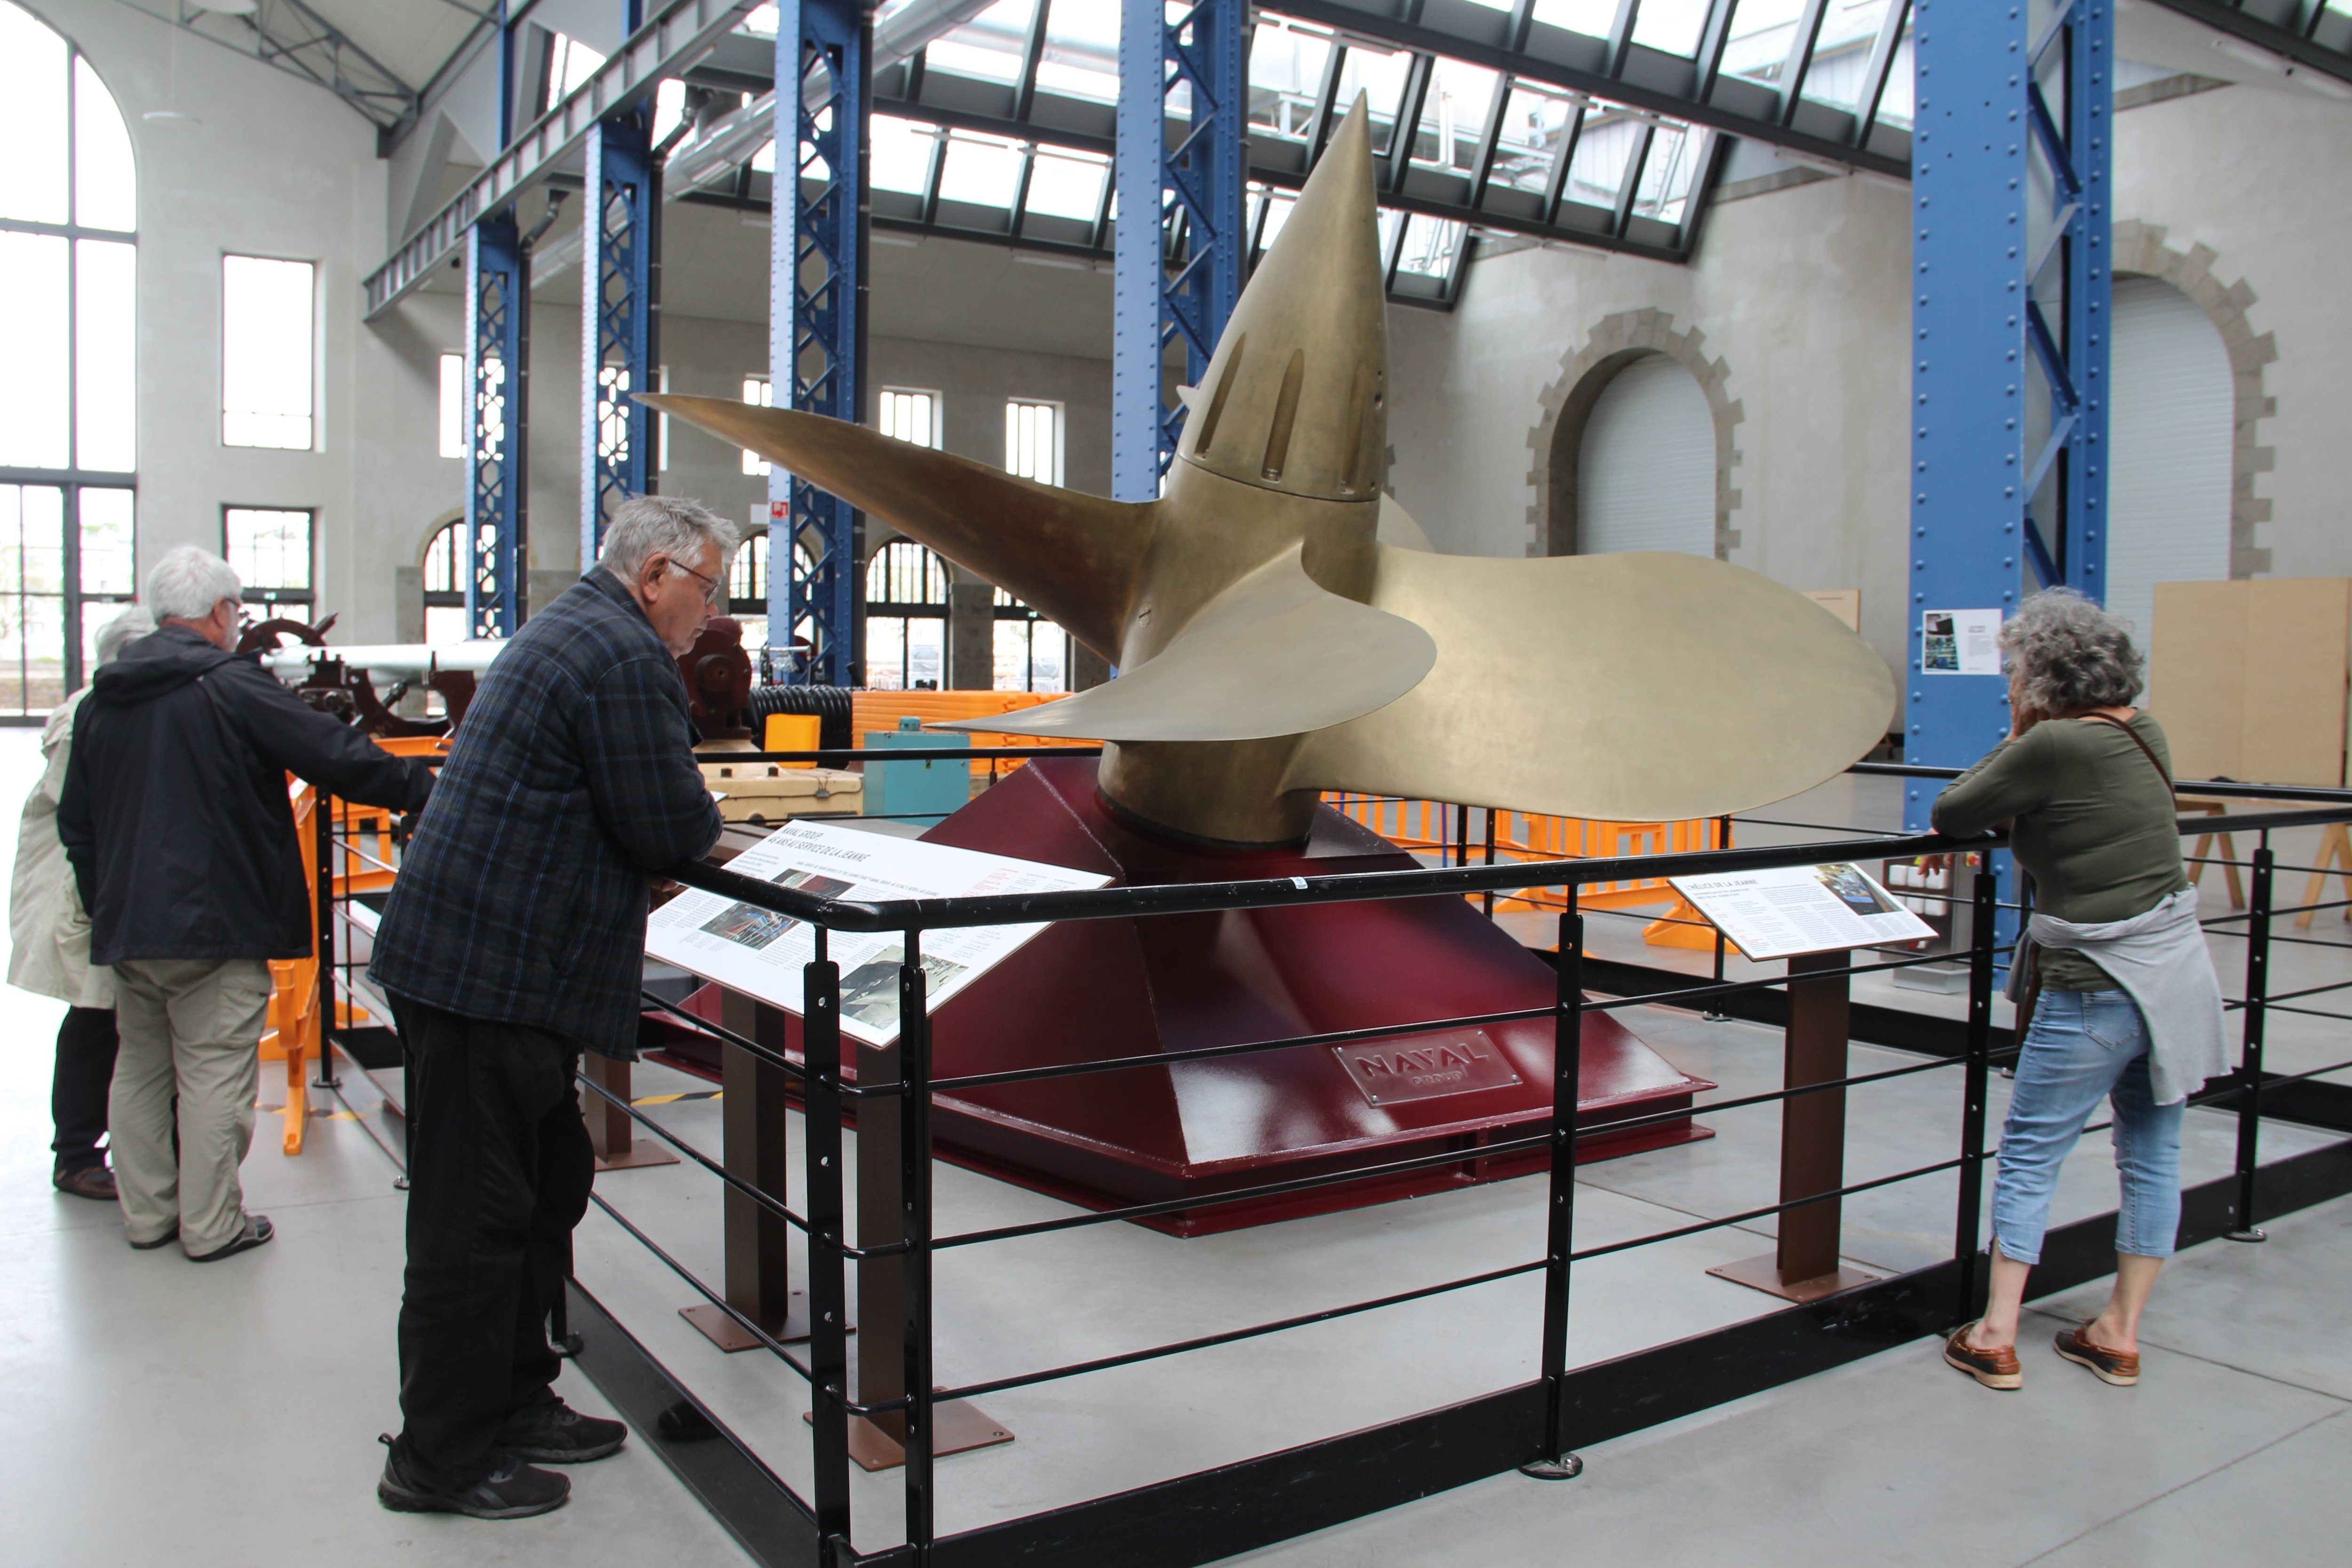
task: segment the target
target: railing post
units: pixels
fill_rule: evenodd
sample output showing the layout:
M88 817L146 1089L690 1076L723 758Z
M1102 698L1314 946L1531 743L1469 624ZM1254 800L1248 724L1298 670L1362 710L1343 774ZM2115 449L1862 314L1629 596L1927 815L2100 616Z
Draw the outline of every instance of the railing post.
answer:
M900 1050L899 1148L904 1253L901 1296L904 1307L905 1508L907 1537L919 1563L929 1563L934 1530L931 1318L931 1212L929 1042L926 975L919 948L920 931L906 931L899 981Z
M1711 977L1714 984L1721 985L1726 978L1727 940L1719 926L1714 932ZM1732 819L1727 814L1716 818L1714 848L1718 850L1729 848ZM1708 1022L1726 1021L1727 1016L1720 1011L1721 998L1710 999L1703 1016Z
M2266 1233L2256 1225L2256 1193L2270 934L2273 896L2275 859L2266 829L2254 853L2250 900L2241 1076L2242 1086L2239 1101L2236 1157L2238 1186L2234 1227L2226 1234L2231 1240L2250 1243L2266 1241Z
M1979 1267L1985 1131L1989 1089L1992 995L1996 935L1997 882L1987 856L1974 874L1971 887L1972 912L1963 1113L1954 1250L1958 1272L1955 1321L1973 1316L1984 1283Z
M1490 868L1495 863L1496 826L1496 812L1495 807L1481 807L1484 822L1484 865ZM1483 894L1484 914L1490 919L1494 915L1497 892L1490 889Z
M320 1045L316 1086L331 1089L339 1088L333 1063L336 988L333 977L334 945L332 800L323 786L312 784L315 868L316 977Z
M847 1397L847 1298L843 1241L845 1222L838 965L829 960L825 930L814 929L815 960L805 966L803 1027L810 1339L809 1346L814 1446L813 1498L822 1568L845 1568L852 1561Z
M1541 1364L1545 1391L1545 1425L1539 1454L1519 1472L1538 1479L1563 1480L1580 1475L1583 1461L1568 1447L1566 1369L1574 1212L1575 1152L1581 1051L1581 917L1578 902L1579 883L1566 884L1566 906L1559 922L1555 1021L1555 1067Z

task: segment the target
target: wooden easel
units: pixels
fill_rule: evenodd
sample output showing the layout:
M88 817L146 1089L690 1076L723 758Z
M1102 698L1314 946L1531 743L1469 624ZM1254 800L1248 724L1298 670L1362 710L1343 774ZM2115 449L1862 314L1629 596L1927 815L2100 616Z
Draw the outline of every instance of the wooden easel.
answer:
M2332 873L2344 879L2347 898L2352 898L2352 833L2348 833L2346 823L2328 824L2323 831L2317 858L2301 902L2307 907L2320 901L2327 877ZM2296 929L2307 931L2316 910L2306 907L2296 917ZM2352 906L2346 907L2344 917L2352 921Z

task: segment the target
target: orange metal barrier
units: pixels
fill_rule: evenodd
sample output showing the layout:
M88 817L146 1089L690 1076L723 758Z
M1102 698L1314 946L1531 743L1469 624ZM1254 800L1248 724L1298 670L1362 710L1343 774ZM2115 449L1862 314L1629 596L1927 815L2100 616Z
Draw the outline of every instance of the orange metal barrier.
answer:
M1527 861L1658 855L1730 847L1727 823L1711 818L1663 822L1616 822L1498 810L1491 813L1495 859ZM1487 848L1483 839L1466 844L1460 807L1436 802L1327 793L1323 802L1409 851L1449 856L1457 863L1484 863ZM1663 878L1590 884L1579 893L1581 908L1627 909L1667 903L1671 908L1643 929L1644 941L1652 944L1713 950L1715 930ZM1564 888L1533 888L1495 899L1495 912L1559 910L1567 906Z
M862 749L867 731L897 730L899 718L915 717L926 723L966 720L1012 713L1060 699L1067 693L983 690L857 690L852 694L852 746ZM942 745L995 748L1082 746L1096 744L1093 741L988 732L942 733L939 738ZM975 779L985 780L1021 765L974 759L970 765Z
M268 963L273 985L259 1046L259 1060L284 1063L283 1152L289 1156L302 1153L309 1117L307 1064L321 1056L325 1045L318 1006L320 987L315 940L312 956ZM387 889L394 881L396 858L392 838L393 813L383 808L337 800L334 808L339 835L338 865L331 879L333 897ZM289 776L289 786L315 933L318 915L314 789ZM378 742L385 751L403 756L445 755L448 747L445 737L398 737ZM336 1027L365 1024L369 1015L347 1002L338 1002Z

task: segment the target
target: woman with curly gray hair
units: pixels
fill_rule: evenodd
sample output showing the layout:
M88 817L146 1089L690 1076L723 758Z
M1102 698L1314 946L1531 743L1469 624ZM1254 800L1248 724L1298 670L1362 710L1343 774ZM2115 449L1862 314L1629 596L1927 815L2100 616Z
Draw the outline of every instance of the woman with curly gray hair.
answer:
M1989 1387L2014 1390L2023 1381L2014 1345L2029 1272L2039 1258L2053 1191L2063 1163L2102 1100L2110 1100L2120 1186L2116 1284L2099 1317L2057 1335L2057 1352L2114 1385L2139 1381L2137 1326L2164 1259L2174 1252L2179 1212L2179 1149L2186 1097L2224 1069L2221 995L2196 916L2196 892L2183 872L2167 739L2152 716L2131 706L2141 689L2143 662L2124 624L2070 589L2031 596L2003 626L2000 642L2011 659L2011 735L1948 788L1932 810L1937 831L1966 837L2011 822L2012 853L2035 888L2035 912L2011 973L2024 1035L2000 1152L1990 1295L1984 1317L1951 1335L1945 1359Z

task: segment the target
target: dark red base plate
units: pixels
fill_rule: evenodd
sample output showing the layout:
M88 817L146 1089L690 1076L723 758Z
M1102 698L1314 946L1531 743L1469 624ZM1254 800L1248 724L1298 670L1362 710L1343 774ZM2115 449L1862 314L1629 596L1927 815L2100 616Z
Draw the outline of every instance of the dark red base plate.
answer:
M1444 1029L1390 1037L1378 1047L1399 1068L1398 1052L1455 1047L1457 1056L1432 1059L1440 1089L1463 1054L1475 1059L1463 1080L1493 1085L1422 1098L1413 1072L1363 1088L1332 1047L1310 1047L939 1094L932 1121L943 1157L1095 1209L1191 1197L1452 1151L1462 1158L1424 1169L1146 1218L1139 1222L1181 1237L1206 1234L1469 1185L1544 1168L1545 1151L1482 1157L1481 1147L1531 1132L1550 1118L1553 1022L1547 1017L1484 1026L1480 1039ZM935 1079L1551 1005L1555 973L1458 896L1055 924L936 1011L932 1026ZM1093 759L1047 758L1032 763L922 836L930 842L1106 873L1115 885L1212 881L1417 868L1411 856L1336 812L1321 810L1306 846L1235 852L1171 842L1117 818L1096 792ZM1607 1158L1712 1135L1684 1118L1607 1135L1608 1121L1689 1108L1693 1095L1715 1086L1670 1067L1608 1014L1585 1016L1580 1084L1582 1161ZM672 1032L668 1052L689 1060L703 1054L683 1031Z

